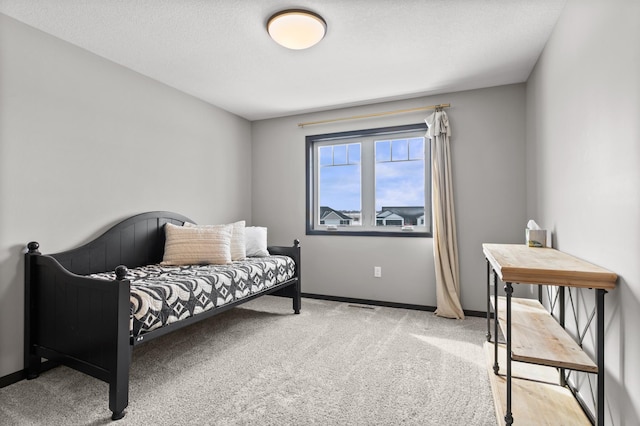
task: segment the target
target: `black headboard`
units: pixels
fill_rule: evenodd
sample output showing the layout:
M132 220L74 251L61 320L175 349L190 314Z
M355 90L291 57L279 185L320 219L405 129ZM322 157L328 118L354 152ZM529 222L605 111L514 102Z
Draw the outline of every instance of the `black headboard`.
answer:
M190 219L180 214L164 211L154 211L136 215L122 221L94 240L80 247L51 255L66 269L76 274L83 275L94 273L112 271L118 266L122 265L133 268L149 264L159 263L162 259L164 251L165 237L163 226L167 223L182 225L186 222L195 223Z

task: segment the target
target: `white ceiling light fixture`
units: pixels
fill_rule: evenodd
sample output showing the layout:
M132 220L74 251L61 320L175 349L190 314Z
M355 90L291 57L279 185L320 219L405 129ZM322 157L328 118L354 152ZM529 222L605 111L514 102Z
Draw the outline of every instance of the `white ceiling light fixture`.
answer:
M306 10L294 9L289 9L277 13L270 17L267 24L267 29L272 39L281 45L287 48L297 50L305 49L313 46L323 39L326 33L327 26L325 21L320 15Z

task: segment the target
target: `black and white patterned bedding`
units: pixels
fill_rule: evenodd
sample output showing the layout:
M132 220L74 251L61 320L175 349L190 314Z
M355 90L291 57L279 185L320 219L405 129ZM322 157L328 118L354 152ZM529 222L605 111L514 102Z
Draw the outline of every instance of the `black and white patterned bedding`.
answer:
M295 263L289 256L268 256L236 261L229 265L200 265L178 266L149 265L129 270L127 277L131 282L130 296L133 319L130 328L132 336L138 336L147 332L211 309L246 297L284 282L295 276ZM111 280L115 279L115 273L99 273L90 275L91 277Z

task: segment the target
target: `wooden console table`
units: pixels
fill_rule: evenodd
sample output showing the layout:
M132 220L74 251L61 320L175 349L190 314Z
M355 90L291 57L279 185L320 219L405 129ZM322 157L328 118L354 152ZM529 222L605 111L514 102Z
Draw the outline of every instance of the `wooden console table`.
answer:
M604 294L616 286L617 274L552 248L537 248L513 244L483 244L483 252L487 261L487 341L491 342L491 317L492 307L496 319L494 323L493 363L492 367L495 377L500 377L498 331L499 324L506 341L503 357L506 365L505 379L498 385L498 378L492 379L492 388L497 411L504 412L504 423L509 425L514 423L512 394L515 386L515 397L523 399L531 397L546 401L528 401L519 405L532 407L534 418L523 418L518 422L542 424L590 424L566 386L564 369L597 374L597 389L596 414L592 419L599 426L604 425ZM575 287L595 290L596 342L595 362L582 350L581 342L577 342L564 329L564 287ZM544 387L549 385L538 378L528 380L518 373L514 376L511 365L513 361L557 368L560 372L560 382L558 386L553 386L552 395L544 394ZM542 305L542 285L558 286L559 298L560 321L556 320ZM512 297L513 284L538 284L538 300ZM548 413L553 420L544 421L544 404L554 403L559 397L558 389L568 392L572 403L557 403L557 407L549 407ZM505 297L498 297L497 278L504 283ZM560 419L559 407L569 410L569 420ZM492 299L490 287L492 269L494 294ZM501 407L499 401L502 397L506 402L505 407Z

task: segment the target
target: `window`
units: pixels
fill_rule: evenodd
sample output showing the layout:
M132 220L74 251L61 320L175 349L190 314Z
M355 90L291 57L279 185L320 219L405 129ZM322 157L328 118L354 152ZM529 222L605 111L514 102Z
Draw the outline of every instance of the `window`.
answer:
M431 236L430 175L430 152L428 141L424 136L427 129L426 124L411 125L307 136L306 140L307 160L307 234L422 236Z

